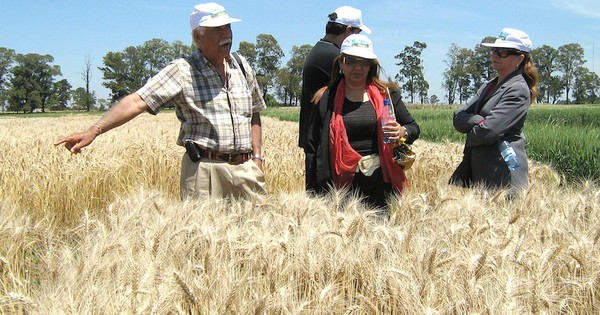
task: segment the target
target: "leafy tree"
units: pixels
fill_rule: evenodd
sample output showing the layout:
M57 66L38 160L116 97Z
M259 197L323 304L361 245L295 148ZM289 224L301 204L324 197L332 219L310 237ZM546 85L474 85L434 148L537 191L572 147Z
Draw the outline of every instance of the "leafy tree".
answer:
M401 60L396 65L400 66L399 72L396 76L396 79L402 84L404 89L408 94L410 98L410 102L414 104L414 99L416 95L421 96L421 103L427 96L427 92L429 85L424 77L424 71L421 59L422 52L427 46L426 44L418 41L414 41L413 46L405 46L403 51L393 58Z
M126 60L128 60L129 70L130 84L127 95L131 93L143 86L146 81L153 75L148 71L145 70L148 68L153 68L152 65L146 64L147 53L143 47L144 46L131 46L125 48L125 52ZM147 62L151 64L151 61Z
M550 86L554 80L553 77L553 73L556 72L557 68L556 62L558 57L558 50L548 45L544 45L540 47L532 50L531 55L538 70L540 80L538 85L539 91L537 98L537 102L542 102L545 100L546 104L550 102L552 88Z
M72 97L73 99L73 108L79 110L87 110L86 105L92 103L90 104L95 104L96 99L95 94L94 92L90 93L87 92L84 87L80 87L74 90Z
M173 60L179 58L183 55L190 55L193 51L192 46L187 46L176 40L173 45L169 45L167 41L159 39L152 39L139 46L127 46L123 52L109 52L103 57L104 67L98 68L103 72L104 86L111 90L111 99L115 101L135 91L141 87L153 76L166 66Z
M195 51L196 47L192 44L187 45L182 42L178 40L176 40L172 42L170 49L170 56L171 60L188 56L192 54Z
M6 81L10 73L9 72L10 67L14 61L15 53L15 51L11 49L3 48L5 47L0 47L0 89Z
M128 63L125 59L125 54L121 52L109 52L102 58L105 66L99 68L103 73L103 78L105 81L101 84L110 90L111 90L111 99L114 101L118 100L129 94L131 83L129 67Z
M306 44L299 47L297 46L293 46L291 52L291 56L284 68L278 71L276 81L276 92L278 97L283 100L284 104L289 106L296 105L301 94L301 86L303 66L306 58L312 47L311 45Z
M55 59L49 55L42 55L31 53L26 55L18 54L15 57L16 64L11 70L11 75L10 88L7 92L9 108L16 111L31 112L39 108L44 113L46 103L52 95L54 83L54 76L61 75L59 66L53 66L49 64Z
M242 41L241 43L240 41L239 47L237 52L241 55L245 57L245 58L254 70L256 71L257 67L257 52L256 47L257 46L252 43L246 41Z
M54 76L58 76L62 75L60 68L58 65L48 67L47 72L40 73L39 81L40 83L41 110L41 112L46 112L46 105L48 101L53 97L54 87ZM53 57L52 59L51 63L53 61Z
M137 47L137 51L142 59L138 61L140 66L140 72L142 80L140 87L149 79L174 60L192 54L194 50L194 46L186 46L180 41L176 41L170 45L167 41L160 39L152 39L147 41L142 45Z
M256 51L257 52L256 59L256 67L255 69L258 83L263 91L263 97L265 97L268 91L272 86L278 71L281 59L284 55L284 53L277 41L271 34L260 34L257 36Z
M0 47L0 108L4 109L5 101L5 97L4 93L7 89L6 84L9 80L10 76L10 68L14 61L15 51L11 49L3 48L5 47Z
M457 84L457 80L454 79L454 75L450 67L444 71L443 76L442 87L446 90L447 94L445 96L446 99L449 104L454 104L456 95Z
M575 103L580 104L592 103L596 103L599 101L600 89L600 77L596 73L589 71L590 70L581 66L576 73L573 94L575 98Z
M423 80L418 80L416 86L416 91L418 91L418 94L420 101L421 104L428 103L428 96L429 84L423 77Z
M70 83L65 79L61 79L63 80L58 81L54 84L53 91L51 99L51 104L50 108L53 110L63 110L67 109L69 101L71 98L71 91L72 87Z
M467 48L462 48L460 51L459 59L463 60L462 66L462 70L464 74L460 76L458 89L459 93L459 100L461 103L469 100L473 96L483 83L484 81L478 65L475 60L475 51Z
M276 76L274 84L275 96L280 100L282 100L282 106L292 106L292 98L294 98L292 91L294 83L294 77L291 73L291 71L286 65L286 67L279 69ZM300 80L298 83L302 81Z
M547 81L546 85L548 89L549 100L551 99L551 104L556 104L562 96L564 92L564 87L563 78L557 75L552 75Z
M448 66L443 75L444 77L442 85L448 93L446 97L450 105L453 104L456 99L456 94L458 94L459 100L459 104L467 100L472 94L472 80L469 74L474 71L472 60L473 58L473 52L467 48L462 48L455 44L452 44L447 54L448 59L444 61Z
M580 45L575 43L571 43L558 47L558 60L557 68L561 71L565 92L566 99L566 103L569 104L569 93L572 87L574 87L574 81L575 75L579 68L586 62L583 58L584 54L584 50Z
M430 103L432 104L436 104L440 102L440 101L437 95L436 96L435 94L431 96L430 99Z
M178 57L172 55L172 48L166 40L160 39L152 39L145 42L139 49L142 58L144 59L142 63L144 67L144 74L149 76L145 79L148 79L152 76L158 72L167 65L174 59Z
M471 58L471 67L473 67L473 71L470 75L472 80L472 91L474 92L482 86L485 82L494 78L496 74L493 68L491 63L490 52L489 48L478 43L473 50L473 54ZM495 41L496 37L488 36L483 39L481 43L489 43Z

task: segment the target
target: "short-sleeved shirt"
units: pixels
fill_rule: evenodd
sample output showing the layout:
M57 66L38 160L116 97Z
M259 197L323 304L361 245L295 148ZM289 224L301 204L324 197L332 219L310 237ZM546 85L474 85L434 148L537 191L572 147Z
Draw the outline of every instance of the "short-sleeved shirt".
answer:
M197 50L192 56L175 60L153 77L141 88L136 93L149 105L149 111L154 114L158 113L163 105L170 103L176 106L176 114L181 123L177 144L183 145L186 140L192 140L204 149L224 153L248 152L252 150L251 137L251 122L252 114L266 108L262 95L251 67L244 58L240 58L247 76L245 76L240 66L230 54L226 63L227 69L228 87L223 81L213 65Z

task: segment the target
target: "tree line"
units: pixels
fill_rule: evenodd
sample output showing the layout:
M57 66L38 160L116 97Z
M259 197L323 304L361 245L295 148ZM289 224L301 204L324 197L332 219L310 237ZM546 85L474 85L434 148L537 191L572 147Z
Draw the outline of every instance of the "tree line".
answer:
M52 56L32 53L20 54L9 48L0 47L0 109L4 111L25 112L74 109L79 110L105 109L112 103L140 88L150 78L174 59L191 54L195 48L180 41L168 42L161 39L151 39L141 45L127 47L121 52L108 52L103 58L103 65L98 68L103 74L102 85L111 91L109 100L97 99L94 91L90 91L91 69L91 60L87 58L81 73L85 86L75 88L65 79L61 79L60 66L51 64L55 61ZM577 43L562 45L557 49L547 45L534 49L531 54L540 74L538 102L545 103L600 103L600 79L597 74L584 67L584 49ZM292 47L289 58L285 65L281 65L285 54L274 37L268 34L258 34L255 43L240 41L238 52L246 58L254 70L265 99L269 105L298 106L300 97L303 63L312 46L308 44ZM489 49L479 44L471 49L452 44L448 50L442 86L446 94L442 97L450 104L467 102L484 82L496 76L491 66ZM393 77L386 78L399 84L409 103L439 103L438 95L428 95L429 84L424 76L422 53L427 47L426 43L415 41L412 46L407 46L394 57L399 70ZM495 37L485 37L482 42L492 42Z

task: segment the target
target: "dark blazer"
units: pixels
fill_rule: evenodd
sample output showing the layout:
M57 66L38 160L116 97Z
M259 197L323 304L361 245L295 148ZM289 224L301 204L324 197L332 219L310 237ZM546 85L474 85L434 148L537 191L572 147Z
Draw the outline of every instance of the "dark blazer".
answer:
M508 187L515 189L525 189L528 185L528 158L525 148L525 138L523 134L524 125L530 104L530 90L519 69L495 86L497 78L482 86L471 101L463 108L454 113L453 123L456 130L467 135L463 159L451 177L450 182L465 187L470 187L475 184L483 184L489 188ZM506 165L500 154L498 146L500 141L508 141L514 149L521 164L517 169L511 172Z
M310 51L305 60L302 76L302 88L300 108L299 129L299 140L298 145L303 148L305 144L307 136L311 110L314 104L311 101L316 91L323 87L328 85L331 77L331 70L333 67L334 60L340 53L340 48L333 43L321 39Z
M322 194L332 186L332 179L330 166L329 145L329 131L330 121L332 116L335 93L329 93L329 89L323 95L319 103L313 106L309 123L307 140L305 150L307 161L307 169L306 184L307 190ZM410 137L405 141L410 144L414 142L420 136L420 129L418 125L407 109L401 98L399 91L390 88L390 92L397 122L406 127ZM333 91L337 90L337 85L332 88Z

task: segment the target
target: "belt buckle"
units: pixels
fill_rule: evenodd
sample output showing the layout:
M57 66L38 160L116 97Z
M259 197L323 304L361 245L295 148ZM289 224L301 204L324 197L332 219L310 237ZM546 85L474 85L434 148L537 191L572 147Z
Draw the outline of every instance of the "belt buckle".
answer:
M246 162L248 159L248 153L237 153L237 154L230 156L230 158L231 162L239 164Z
M236 153L232 154L225 154L221 155L221 159L231 164L240 164L248 160L250 155L248 154L250 153Z

